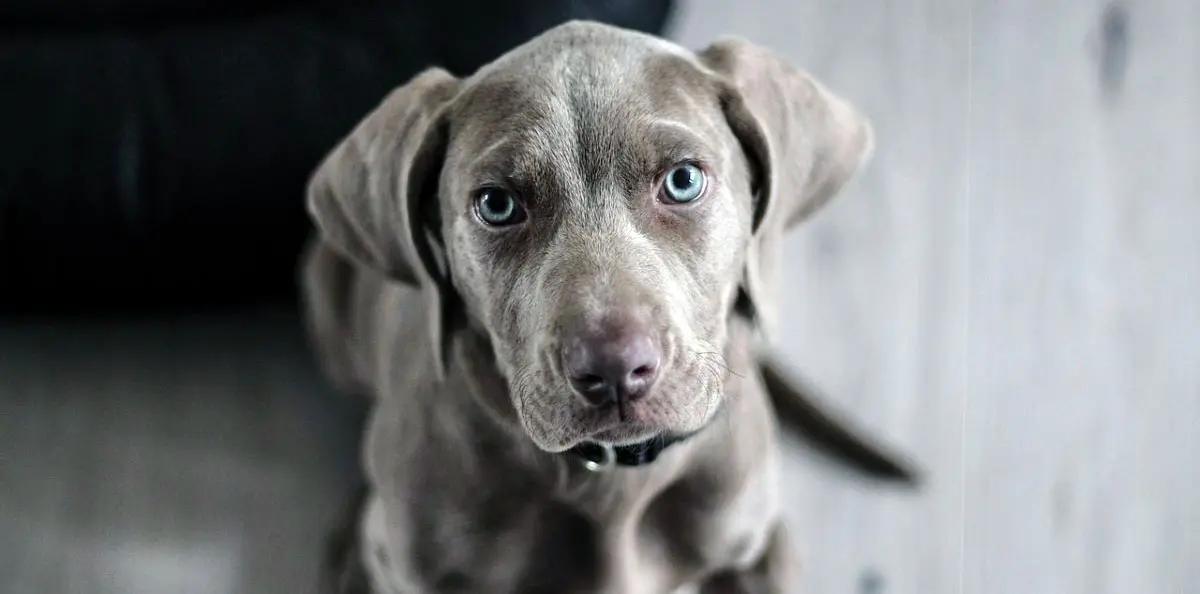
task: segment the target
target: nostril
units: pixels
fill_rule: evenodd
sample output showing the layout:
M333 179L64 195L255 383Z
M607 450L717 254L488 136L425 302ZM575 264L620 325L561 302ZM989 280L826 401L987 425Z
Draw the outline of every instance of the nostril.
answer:
M623 383L622 389L625 396L632 400L638 400L645 396L654 382L657 372L657 364L644 364L634 368L626 377L626 379Z
M579 389L586 391L593 391L603 389L607 383L605 379L597 375L591 374L584 374L572 378L573 382L577 385Z
M570 380L575 391L586 401L594 406L604 406L613 403L614 399L618 397L615 390L610 382L601 376L592 374L571 375Z
M651 364L646 364L638 367L631 372L631 378L638 380L647 380L654 376L657 370L655 365Z

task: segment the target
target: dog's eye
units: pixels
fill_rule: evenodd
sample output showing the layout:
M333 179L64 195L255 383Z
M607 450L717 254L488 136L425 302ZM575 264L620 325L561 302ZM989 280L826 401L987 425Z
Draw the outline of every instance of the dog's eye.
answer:
M702 195L706 187L707 181L704 172L696 165L689 163L684 163L675 166L667 172L663 182L663 194L666 201L674 203L688 203L694 201Z
M523 221L525 217L525 211L518 201L511 192L500 188L484 188L477 193L475 199L475 211L480 220L491 226L509 226Z

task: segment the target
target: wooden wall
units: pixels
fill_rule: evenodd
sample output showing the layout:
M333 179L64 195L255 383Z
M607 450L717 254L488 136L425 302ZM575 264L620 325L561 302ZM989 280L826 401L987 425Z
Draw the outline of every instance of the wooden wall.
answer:
M867 427L919 458L930 474L931 483L915 496L854 482L799 461L789 466L788 497L807 561L805 592L897 594L1200 594L1200 3L1188 0L1132 0L1119 4L1090 0L686 0L674 37L694 49L730 32L772 47L861 107L874 120L878 145L875 160L845 194L790 240L781 346L793 361Z

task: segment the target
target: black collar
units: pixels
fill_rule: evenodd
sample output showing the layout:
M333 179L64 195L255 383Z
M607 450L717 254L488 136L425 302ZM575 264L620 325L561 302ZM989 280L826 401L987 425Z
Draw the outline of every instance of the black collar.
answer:
M664 450L693 436L699 431L680 435L659 435L638 443L621 446L608 446L592 442L584 442L567 451L582 459L589 470L596 471L608 470L613 465L629 467L636 467L653 463Z

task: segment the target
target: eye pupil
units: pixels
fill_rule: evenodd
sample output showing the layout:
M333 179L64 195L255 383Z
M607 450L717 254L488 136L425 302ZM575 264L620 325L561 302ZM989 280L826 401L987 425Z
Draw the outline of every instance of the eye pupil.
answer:
M690 202L698 198L704 191L706 182L703 171L695 165L689 164L675 166L665 178L664 188L667 200L677 203L683 203Z
M682 189L690 187L694 181L693 172L687 168L678 168L672 175L672 183L678 188Z
M511 199L506 195L501 192L492 191L485 193L483 200L483 206L488 213L496 215L503 216L505 212L511 208Z

